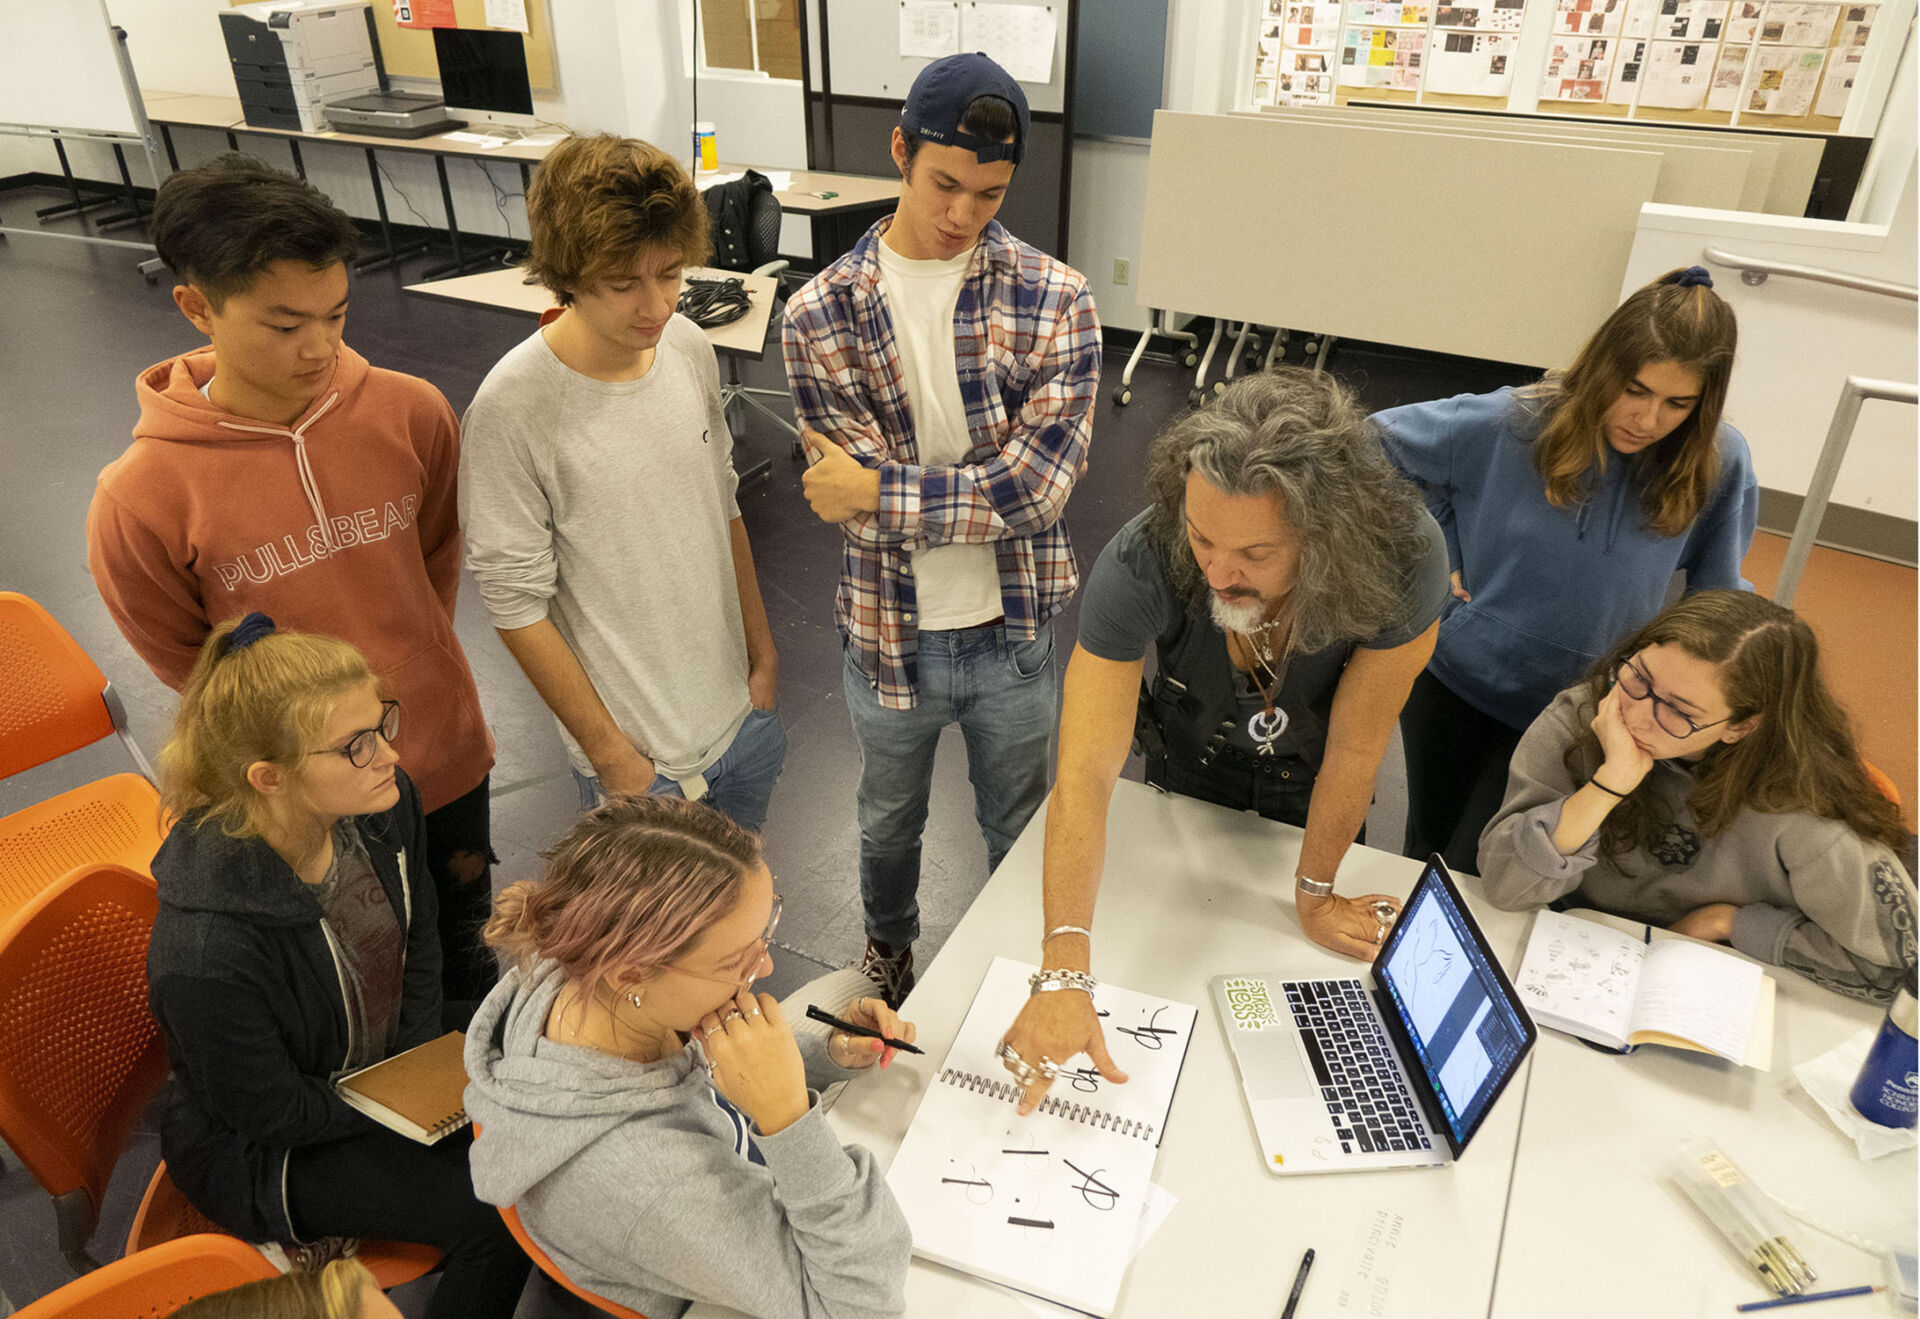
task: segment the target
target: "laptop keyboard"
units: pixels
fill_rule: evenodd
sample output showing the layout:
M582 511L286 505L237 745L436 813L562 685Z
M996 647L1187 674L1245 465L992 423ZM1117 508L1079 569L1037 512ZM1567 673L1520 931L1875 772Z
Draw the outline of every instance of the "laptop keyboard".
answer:
M1350 980L1284 982L1284 990L1344 1152L1382 1152L1431 1149L1431 1143L1415 1101L1395 1063L1392 1047L1362 982Z

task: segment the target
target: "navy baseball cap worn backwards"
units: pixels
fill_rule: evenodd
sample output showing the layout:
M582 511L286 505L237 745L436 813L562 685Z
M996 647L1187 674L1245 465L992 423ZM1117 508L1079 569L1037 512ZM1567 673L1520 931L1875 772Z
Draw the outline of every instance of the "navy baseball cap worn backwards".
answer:
M974 152L979 163L986 164L1008 159L1018 166L1023 157L1030 127L1030 113L1026 96L1012 76L982 52L946 56L926 66L915 79L902 110L901 125L906 134L940 145L956 146ZM1016 111L1017 129L1014 142L986 142L958 129L969 105L981 96L994 96L1008 101Z

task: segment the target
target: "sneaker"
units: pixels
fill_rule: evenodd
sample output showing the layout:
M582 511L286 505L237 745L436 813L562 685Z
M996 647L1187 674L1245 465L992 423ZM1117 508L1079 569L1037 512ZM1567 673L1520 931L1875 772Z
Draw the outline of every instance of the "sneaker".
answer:
M914 987L915 979L911 946L907 946L896 952L888 945L869 937L859 968L875 985L889 1006L896 1011Z

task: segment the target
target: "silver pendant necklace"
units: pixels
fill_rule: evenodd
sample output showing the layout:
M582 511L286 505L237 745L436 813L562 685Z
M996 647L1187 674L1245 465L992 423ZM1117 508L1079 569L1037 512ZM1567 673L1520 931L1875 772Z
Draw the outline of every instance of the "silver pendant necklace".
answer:
M1286 711L1277 706L1277 696L1284 686L1291 647L1286 657L1276 666L1274 656L1264 643L1264 634L1279 623L1270 623L1244 634L1254 667L1248 674L1261 696L1264 704L1262 709L1253 713L1247 721L1247 731L1258 756L1275 756L1274 744L1287 730L1291 719ZM1262 681L1258 673L1264 667L1274 678L1271 688Z

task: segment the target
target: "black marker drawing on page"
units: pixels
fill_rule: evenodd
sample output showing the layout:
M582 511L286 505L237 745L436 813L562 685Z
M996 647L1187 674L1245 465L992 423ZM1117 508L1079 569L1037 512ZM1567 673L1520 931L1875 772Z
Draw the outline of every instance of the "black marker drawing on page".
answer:
M1096 1169L1091 1174L1081 1169L1070 1161L1063 1159L1067 1167L1082 1178L1081 1183L1071 1189L1079 1193L1090 1207L1104 1212L1112 1210L1118 1202L1119 1193L1099 1180L1098 1174L1105 1169Z

